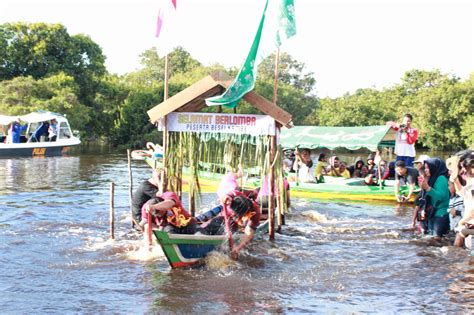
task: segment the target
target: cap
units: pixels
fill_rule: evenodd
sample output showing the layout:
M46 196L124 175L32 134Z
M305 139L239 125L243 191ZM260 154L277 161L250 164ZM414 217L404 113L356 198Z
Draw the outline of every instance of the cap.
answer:
M414 163L425 163L423 162L430 158L428 155L421 155L418 157L419 158L415 160Z

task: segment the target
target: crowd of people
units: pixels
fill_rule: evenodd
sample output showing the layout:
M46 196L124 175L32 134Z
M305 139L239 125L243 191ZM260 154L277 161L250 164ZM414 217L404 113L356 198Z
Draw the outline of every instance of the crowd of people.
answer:
M456 235L455 245L463 246L465 237L474 234L474 206L473 202L474 190L474 150L465 150L457 153L445 161L439 158L427 158L422 161L415 161L415 168L405 167L405 177L412 177L412 180L418 184L421 190L416 197L412 220L412 228L417 229L420 233L427 234L440 238L452 233Z
M474 234L474 212L472 201L474 195L472 178L474 177L473 150L467 150L456 153L452 158L448 159L448 166L444 160L436 157L431 158L427 155L421 155L415 160L416 154L415 145L418 138L418 129L412 126L412 114L404 114L401 124L391 121L386 123L396 132L395 139L395 149L396 159L388 163L378 152L370 153L366 160L359 157L349 166L336 155L329 157L324 153L320 153L315 164L310 156L312 151L303 147L292 151L287 151L285 157L285 164L289 180L310 183L324 183L326 176L349 178L363 178L366 185L383 185L386 179L394 179L394 197L398 203L405 203L414 200L415 204L412 221L412 228L417 228L421 233L441 237L446 236L449 232L456 233L455 245L462 246L465 236Z
M315 164L310 156L310 149L303 148L293 151L287 151L284 165L289 181L297 181L305 183L325 183L325 176L348 178L360 178L364 179L365 183L369 185L377 185L384 182L387 179L395 176L394 169L394 162L391 169L388 165L387 161L381 158L378 153L370 153L365 162L361 157L357 157L353 164L349 165L343 161L336 155L330 157L329 160L325 153L320 153Z
M412 115L406 114L401 123L387 122L396 132L395 152L397 155L396 160L389 163L377 152L370 153L366 160L359 157L349 166L337 156L327 157L325 153L320 153L315 164L311 157L311 151L305 148L288 151L283 162L283 166L289 180L322 184L328 176L347 178L362 178L367 185L383 185L385 180L394 177L394 197L400 204L415 199L415 204L412 219L412 228L417 229L420 233L432 235L438 238L444 237L451 231L456 234L454 245L463 246L465 237L474 234L474 152L470 150L460 151L446 161L436 157L432 158L426 155L421 155L416 159L415 145L418 135L417 129L412 127ZM184 208L175 192L163 192L159 171L154 171L152 177L141 184L133 196L133 220L138 229L146 232L150 224L170 233L215 235L225 233L225 222L230 222L229 227L232 232L241 231L245 235L231 253L232 257L236 258L241 250L250 243L259 224L262 209L268 201L269 187L264 185L260 189L242 192L237 181L243 176L242 168L235 171L229 171L224 177L217 192L221 204L193 218ZM289 186L286 178L284 187L289 197ZM406 187L407 193L401 193L402 186ZM279 193L277 188L274 193L277 197ZM267 182L264 177L263 184Z

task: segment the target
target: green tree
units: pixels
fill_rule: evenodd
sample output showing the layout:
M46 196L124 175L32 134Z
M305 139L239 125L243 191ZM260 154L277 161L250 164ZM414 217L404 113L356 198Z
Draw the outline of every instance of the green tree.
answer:
M303 63L296 60L287 53L283 52L279 55L278 78L279 84L286 84L304 92L305 94L309 94L314 91L316 82L313 72L306 71L306 65ZM274 78L275 62L275 54L272 54L263 60L258 69L258 80L271 81L273 82Z
M67 115L72 128L85 132L87 126L91 121L91 109L81 103L77 96L78 87L73 78L62 73L59 73L43 79L36 80L30 76L28 77L18 77L11 80L5 80L0 82L0 112L5 114L14 115L22 115L39 110L47 110Z
M114 131L111 135L111 141L114 146L130 146L136 148L142 148L147 141L160 142L161 138L155 126L150 123L147 111L152 108L163 100L163 86L161 83L153 86L135 88L130 90L129 94L120 107L118 118L114 121Z
M145 85L152 85L158 82L164 81L165 62L165 58L160 58L157 53L155 48L150 48L140 55L141 61L143 68L127 75L128 80L134 84ZM170 79L176 75L191 74L202 66L197 60L193 59L189 53L181 47L176 47L168 56L168 71Z
M8 23L0 25L0 65L0 80L8 80L20 76L31 76L37 80L59 72L63 72L75 78L82 90L90 92L90 81L97 81L97 78L105 74L105 58L100 47L87 36L81 35L70 36L64 26L60 24L30 23Z

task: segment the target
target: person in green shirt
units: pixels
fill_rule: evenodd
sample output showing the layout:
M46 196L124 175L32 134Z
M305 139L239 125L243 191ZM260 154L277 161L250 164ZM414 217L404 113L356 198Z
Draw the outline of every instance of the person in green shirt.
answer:
M428 228L431 234L440 237L444 236L449 230L449 215L447 211L450 199L450 195L448 185L448 170L444 161L438 158L432 158L425 160L424 165L425 179L421 180L420 187L425 191L427 196L426 205L427 207L431 207L428 217Z

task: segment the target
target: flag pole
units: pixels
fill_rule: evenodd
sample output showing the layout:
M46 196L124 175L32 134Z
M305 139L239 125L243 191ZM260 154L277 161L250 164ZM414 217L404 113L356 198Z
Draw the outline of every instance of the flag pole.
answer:
M273 102L276 106L278 95L278 87L279 69L279 64L280 48L278 48L276 52L275 58L274 73L274 81L273 98Z
M164 193L167 189L167 168L168 164L167 157L168 148L169 144L167 122L167 118L168 117L164 116L163 121L163 159L163 166L161 174L161 180L162 184L161 186L163 191L161 192ZM167 101L169 94L169 90L168 85L169 87L168 69L169 65L168 54L166 54L165 58L164 81L164 94L163 101Z
M165 102L168 98L169 94L169 85L168 81L169 79L168 72L169 62L168 55L169 55L168 53L165 57L165 61L164 78L164 100Z

